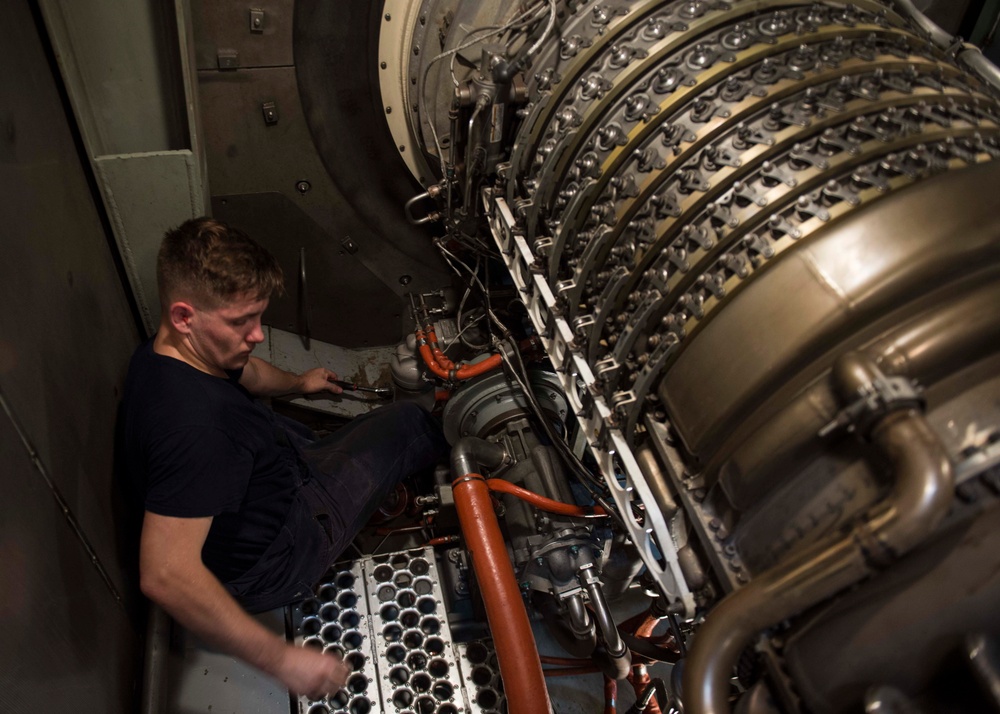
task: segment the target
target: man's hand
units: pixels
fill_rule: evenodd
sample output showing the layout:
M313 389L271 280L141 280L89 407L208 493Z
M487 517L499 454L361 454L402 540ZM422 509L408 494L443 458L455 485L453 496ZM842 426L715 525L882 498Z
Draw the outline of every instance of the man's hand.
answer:
M273 397L294 394L314 394L324 392L338 394L342 392L342 388L331 381L338 378L336 373L321 366L300 374L296 374L283 370L255 357L251 356L240 377L240 384L256 397Z
M313 394L321 392L329 392L335 394L342 393L343 389L331 381L338 379L338 375L334 372L328 369L321 367L317 367L300 375L301 385L301 393L306 394Z
M289 644L282 656L282 660L275 674L293 693L304 695L312 699L320 699L334 695L344 686L351 671L350 666L339 656Z

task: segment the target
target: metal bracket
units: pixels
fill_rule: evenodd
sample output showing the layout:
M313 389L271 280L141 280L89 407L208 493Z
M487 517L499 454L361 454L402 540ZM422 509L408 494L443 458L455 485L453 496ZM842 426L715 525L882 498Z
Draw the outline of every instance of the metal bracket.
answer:
M845 429L850 433L859 433L866 439L871 428L885 415L893 411L909 408L925 409L925 401L919 393L916 384L903 377L881 377L875 379L858 390L859 398L843 409L826 425L817 433L822 439L837 431Z
M239 54L237 50L233 49L219 49L217 52L217 62L219 70L227 70L236 69L240 67L239 58Z
M278 123L279 117L278 110L275 101L269 101L262 103L261 108L264 120L266 125L274 125Z
M249 30L253 33L263 33L265 21L265 13L264 9L254 8L249 9Z

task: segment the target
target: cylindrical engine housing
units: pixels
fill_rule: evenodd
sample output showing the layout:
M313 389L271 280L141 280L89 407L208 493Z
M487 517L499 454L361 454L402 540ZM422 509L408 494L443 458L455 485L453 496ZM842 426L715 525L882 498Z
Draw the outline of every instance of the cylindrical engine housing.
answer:
M1000 438L1000 214L992 204L1000 179L1000 106L997 89L960 59L962 46L941 47L907 13L909 3L696 0L539 3L519 14L500 5L426 1L412 12L411 49L397 70L412 83L408 131L426 148L428 162L458 177L445 212L449 229L464 230L483 206L460 198L485 185L505 200L539 261L532 267L557 298L557 313L574 327L573 348L596 374L598 394L614 409L610 418L633 448L652 443L666 468L662 488L675 490L716 578L706 603L775 565L789 553L853 523L888 493L892 477L865 444L835 422L849 406L835 388L829 370L839 356L860 349L889 376L909 379L926 405L927 418L956 465L959 499L938 535L862 590L793 623L776 650L797 682L780 685L815 711L841 711L858 705L869 685L887 683L910 692L926 691L971 628L1000 633L1000 621L980 593L1000 594L997 571L954 566L975 560L969 533L997 542L997 443ZM914 592L932 604L910 624L879 621L877 607L904 620ZM829 672L823 654L840 640L855 643L852 660ZM498 140L509 148L499 167L461 159L481 145L494 155ZM478 61L483 42L507 47L507 64ZM878 630L878 645L866 650L865 633ZM947 573L952 582L935 584L932 573ZM507 87L485 95L479 88L494 83Z

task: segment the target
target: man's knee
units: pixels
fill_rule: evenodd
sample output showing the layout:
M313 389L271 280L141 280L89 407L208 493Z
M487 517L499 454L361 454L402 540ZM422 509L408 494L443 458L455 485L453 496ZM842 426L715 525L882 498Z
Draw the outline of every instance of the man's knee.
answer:
M409 401L401 401L386 406L378 410L386 421L390 420L401 427L416 433L429 432L437 433L441 431L441 427L435 418L425 409L416 403Z

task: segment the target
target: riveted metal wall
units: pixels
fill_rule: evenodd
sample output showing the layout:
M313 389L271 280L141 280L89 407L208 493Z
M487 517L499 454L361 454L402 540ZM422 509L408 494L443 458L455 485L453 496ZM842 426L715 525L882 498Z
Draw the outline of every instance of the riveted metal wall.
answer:
M55 78L29 2L8 2L0 39L0 184L3 260L0 266L0 299L4 306L0 332L0 458L5 467L0 486L0 559L4 571L0 588L0 711L63 711L104 713L130 711L140 658L132 615L138 604L136 582L129 574L128 541L123 537L113 474L114 416L129 355L139 339L136 327Z

